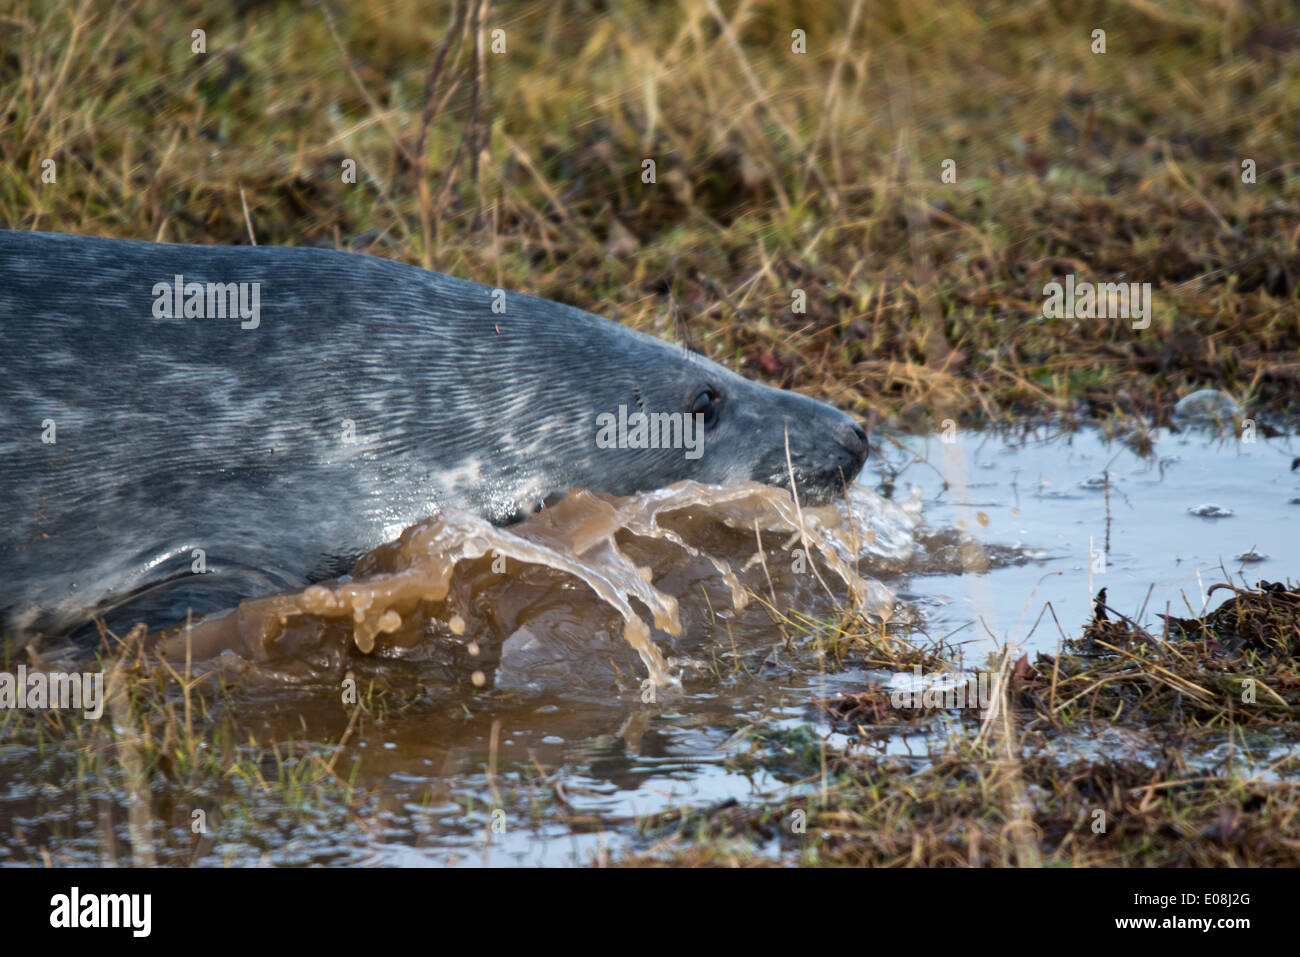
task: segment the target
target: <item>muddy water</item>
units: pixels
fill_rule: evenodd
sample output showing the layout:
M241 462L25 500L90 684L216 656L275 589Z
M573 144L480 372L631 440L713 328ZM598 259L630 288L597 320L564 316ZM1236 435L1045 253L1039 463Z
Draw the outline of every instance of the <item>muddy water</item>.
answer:
M1052 651L1060 636L1048 605L1068 635L1076 633L1104 585L1110 606L1126 614L1200 607L1202 591L1224 575L1283 579L1300 569L1297 451L1290 439L1224 440L1159 432L1147 457L1089 431L1064 437L1043 432L1015 439L967 432L953 438L901 437L867 468L860 487L844 509L797 513L756 491L674 490L629 501L577 496L525 526L496 531L455 515L424 523L362 562L350 579L246 605L162 644L174 659L186 639L197 671L214 670L231 681L240 728L261 741L287 742L285 754L334 757L355 785L348 799L312 796L290 807L238 782L219 800L194 796L211 814L210 837L193 840L185 801L153 807L157 858L165 863L573 864L649 844L637 827L647 817L817 786L817 735L837 743L808 707L814 699L859 689L882 675L828 667L807 629L774 622L767 605L829 620L853 594L876 619L961 647L970 665L1001 641ZM66 863L104 861L106 827L122 855L132 846L122 796L58 781L53 765L66 758L9 743L0 748L0 862L39 861L39 847ZM351 679L381 704L351 729L339 688ZM910 761L926 754L924 735L899 733L879 746Z
M704 664L690 656L701 634L684 632L683 620L755 620L749 597L759 590L792 598L817 587L832 606L840 601L881 622L893 617L893 594L866 571L898 570L917 556L918 502L899 507L864 487L854 487L842 503L803 508L780 491L752 483L726 488L686 483L624 499L578 491L523 523L500 529L471 514L448 511L409 528L396 541L365 556L347 577L294 592L245 601L236 609L170 633L156 648L161 655L234 674L247 684L338 676L351 662L381 659L447 663L458 648L473 687L590 692L605 698L630 684L649 693L679 691L683 677ZM697 590L708 612L683 618L681 605L697 601ZM640 664L624 670L634 653Z

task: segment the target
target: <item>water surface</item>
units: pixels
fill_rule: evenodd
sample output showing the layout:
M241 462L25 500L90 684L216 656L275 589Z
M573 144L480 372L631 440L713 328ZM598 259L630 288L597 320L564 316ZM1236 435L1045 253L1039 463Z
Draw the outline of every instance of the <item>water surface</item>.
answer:
M816 786L819 743L841 744L810 703L889 678L851 663L840 670L813 652L815 624L802 629L776 624L760 600L738 610L714 567L665 543L618 535L630 563L654 568L653 583L680 604L682 634L652 633L682 684L646 700L642 662L621 637L622 617L578 581L547 568L494 576L487 566L463 572L486 589L460 595L472 612L461 625L375 655L318 656L321 674L274 671L236 683L231 701L243 733L284 744L284 755L329 754L348 735L338 761L354 785L348 800L306 793L292 806L247 781L232 781L229 793L158 802L151 808L157 859L172 864L570 865L651 847L665 832L641 833L648 815L671 815L734 801L752 804ZM1158 611L1200 612L1208 587L1228 575L1239 582L1293 578L1300 569L1300 475L1290 469L1298 450L1291 439L1220 440L1202 434L1157 432L1149 456L1088 430L1070 435L1042 431L1018 437L959 432L951 443L932 437L901 437L868 465L861 480L910 510L875 503L888 528L858 570L897 596L895 624L915 640L959 645L970 668L1001 643L1054 653L1062 634L1076 636L1102 586L1112 607L1159 629ZM45 753L18 741L0 746L0 862L97 862L131 858L124 796L94 782L75 781L73 756ZM733 529L690 529L693 519L673 525L685 537L701 535L755 593L810 619L836 620L836 605L814 577L787 568L792 545L769 534L768 570L755 565L753 534ZM350 711L338 702L336 666L381 689L384 705L348 732ZM962 727L942 720L924 733L903 727L876 742L881 751L918 763L939 738ZM544 667L520 634L524 627L555 639ZM196 840L189 827L192 803L211 814L210 835ZM1112 748L1101 737L1067 744L1080 753ZM753 853L777 853L776 834Z

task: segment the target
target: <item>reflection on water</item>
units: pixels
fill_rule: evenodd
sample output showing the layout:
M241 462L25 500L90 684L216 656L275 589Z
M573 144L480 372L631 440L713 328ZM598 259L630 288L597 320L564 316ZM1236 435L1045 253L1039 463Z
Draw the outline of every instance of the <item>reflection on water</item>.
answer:
M426 522L362 562L349 582L250 604L192 636L204 664L236 680L233 703L242 734L286 744L286 754L335 756L354 784L350 800L285 806L245 781L232 781L235 796L213 805L210 836L194 841L186 805L155 807L155 835L165 864L588 864L640 842L636 822L645 816L815 787L816 748L807 726L833 743L836 737L808 706L817 698L859 691L890 676L830 667L789 622L774 622L769 606L830 620L854 584L872 609L888 616L890 591L900 602L891 619L963 647L967 663L977 667L995 640L1053 652L1061 632L1076 634L1101 586L1119 612L1199 611L1202 591L1224 574L1282 580L1300 569L1295 527L1300 489L1291 441L1219 442L1194 434L1157 433L1151 457L1083 431L1072 436L903 438L863 473L863 483L884 483L892 502L860 487L852 497L853 522L839 526L830 512L793 515L753 494L702 502L700 493L655 493L629 506L586 496L509 531ZM130 847L122 796L71 777L72 758L7 741L0 745L0 862L41 862L41 847L61 862L103 862L106 826L120 848ZM385 706L351 729L338 687L346 675L382 694ZM924 762L928 737L904 728L879 744L902 762ZM645 689L658 655L681 686ZM643 621L657 651L648 657L627 634L631 620ZM1204 504L1232 514L1205 518Z
M1009 641L1031 650L1054 652L1062 630L1072 636L1089 617L1095 592L1105 586L1108 606L1159 631L1158 613L1201 613L1205 588L1229 575L1239 583L1300 577L1300 474L1290 470L1298 449L1293 439L1219 440L1194 432L1176 433L1153 431L1153 450L1147 457L1089 430L1067 436L1041 431L1015 441L979 433L958 433L951 445L926 436L903 439L906 448L936 465L934 470L898 451L890 458L903 470L898 482L922 486L926 519L936 530L961 527L1001 554L986 575L959 578L940 570L922 571L897 589L898 597L921 608L925 631L935 636L957 633L970 651ZM965 475L965 491L944 490L942 475ZM959 459L959 468L943 468L948 457Z

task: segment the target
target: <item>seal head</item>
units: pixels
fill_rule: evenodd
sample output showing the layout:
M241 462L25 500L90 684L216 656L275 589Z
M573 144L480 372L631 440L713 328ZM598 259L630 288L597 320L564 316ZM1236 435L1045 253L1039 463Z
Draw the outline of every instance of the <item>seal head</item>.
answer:
M0 453L6 466L0 476L0 627L21 636L65 630L95 612L180 583L185 608L204 611L346 572L354 559L443 507L467 508L499 524L518 520L572 487L625 495L685 480L724 484L750 479L788 487L792 476L802 500L824 501L855 478L867 454L866 435L850 417L822 402L748 381L715 363L581 310L368 256L309 248L184 246L0 230Z

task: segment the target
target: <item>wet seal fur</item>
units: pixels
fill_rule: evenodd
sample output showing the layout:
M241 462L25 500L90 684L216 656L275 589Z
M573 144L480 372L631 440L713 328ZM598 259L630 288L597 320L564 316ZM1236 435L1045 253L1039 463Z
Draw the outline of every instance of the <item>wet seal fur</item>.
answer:
M573 486L623 495L688 479L721 485L750 479L788 487L786 439L800 498L819 502L836 495L857 475L867 454L867 436L849 416L813 399L751 382L698 355L573 307L499 290L376 257L313 248L177 245L0 230L0 631L24 643L40 635L61 634L99 614L119 628L141 619L157 625L345 572L357 557L444 506L471 510L499 524L515 521ZM598 442L598 416L620 416L620 406L641 413L699 413L705 426L702 449L620 447Z

